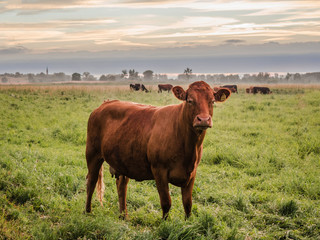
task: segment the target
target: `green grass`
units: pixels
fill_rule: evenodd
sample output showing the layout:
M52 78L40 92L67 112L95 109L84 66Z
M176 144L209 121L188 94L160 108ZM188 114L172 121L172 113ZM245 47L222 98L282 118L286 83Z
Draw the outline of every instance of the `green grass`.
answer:
M172 94L163 93L159 94L154 90L150 93L130 92L128 87L114 86L82 86L38 86L0 87L0 94L0 214L0 239L176 239L320 239L320 88L286 88L272 89L274 94L266 95L233 94L227 102L215 106L213 118L213 128L207 131L202 161L199 167L193 193L193 206L191 218L185 221L180 191L178 187L170 186L172 206L168 220L163 222L158 192L153 181L136 182L131 180L128 187L128 203L129 221L119 220L118 203L115 182L106 170L105 175L106 189L103 208L94 197L92 214L84 214L86 193L85 188L85 178L87 171L85 157L86 125L90 113L106 99L117 99L155 105L163 105L180 103Z

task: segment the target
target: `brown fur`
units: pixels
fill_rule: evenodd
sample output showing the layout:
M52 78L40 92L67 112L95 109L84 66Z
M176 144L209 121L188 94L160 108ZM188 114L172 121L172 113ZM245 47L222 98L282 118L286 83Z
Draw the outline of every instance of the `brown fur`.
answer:
M251 93L255 94L259 93L264 94L270 94L273 92L267 87L262 87L252 86L248 88L246 88L246 93Z
M159 84L158 87L158 93L164 91L168 91L168 92L174 87L170 84Z
M99 178L100 183L97 188L102 187L102 173L101 166L105 160L110 166L110 171L116 178L120 212L123 217L127 217L126 198L127 185L130 178L140 181L155 179L159 195L164 219L167 217L171 204L171 199L169 193L169 183L181 187L182 198L186 216L190 217L192 202L192 191L198 165L202 154L203 142L207 128L212 126L213 101L220 102L225 101L230 95L230 90L224 88L215 93L206 82L195 82L189 86L187 91L178 86L171 89L177 98L183 101L181 104L158 107L143 105L129 102L115 101L105 102L91 114L88 123L86 153L88 170L87 181L87 194L86 211L90 213L92 194ZM103 192L99 189L101 201Z

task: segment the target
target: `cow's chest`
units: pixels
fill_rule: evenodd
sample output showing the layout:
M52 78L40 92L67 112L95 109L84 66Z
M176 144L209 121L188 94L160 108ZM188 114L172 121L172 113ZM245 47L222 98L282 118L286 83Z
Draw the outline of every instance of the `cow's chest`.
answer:
M168 170L168 181L172 184L177 186L182 187L188 184L190 180L190 179L194 177L196 173L196 169L198 164L198 161L190 159L189 161L183 161L183 160L176 162L173 164L171 166Z

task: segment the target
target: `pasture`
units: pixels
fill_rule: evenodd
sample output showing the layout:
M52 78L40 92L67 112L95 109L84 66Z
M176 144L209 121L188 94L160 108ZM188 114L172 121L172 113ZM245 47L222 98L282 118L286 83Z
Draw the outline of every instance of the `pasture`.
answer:
M270 86L274 94L266 95L244 94L245 85L225 103L215 104L213 115L213 127L207 130L202 160L198 169L193 194L192 216L185 221L181 197L180 188L170 185L172 205L167 222L162 220L160 202L154 181L129 182L127 198L129 221L119 219L117 195L115 181L110 175L106 163L104 180L106 187L103 208L94 194L91 214L85 214L86 180L87 168L85 158L85 151L87 120L92 110L96 108L106 99L118 99L159 106L180 103L171 93L157 93L155 85L150 93L130 91L128 86L85 85L62 85L60 86L0 86L0 207L0 239L139 239L143 240L166 239L320 239L320 88L307 86Z

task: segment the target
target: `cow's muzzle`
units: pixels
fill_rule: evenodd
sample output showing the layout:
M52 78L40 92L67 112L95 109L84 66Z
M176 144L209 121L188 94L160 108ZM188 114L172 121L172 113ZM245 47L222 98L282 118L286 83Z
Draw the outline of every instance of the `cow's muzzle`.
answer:
M199 129L204 130L208 128L211 128L212 126L212 119L210 115L205 116L199 115L197 115L194 120L193 123L193 127Z

